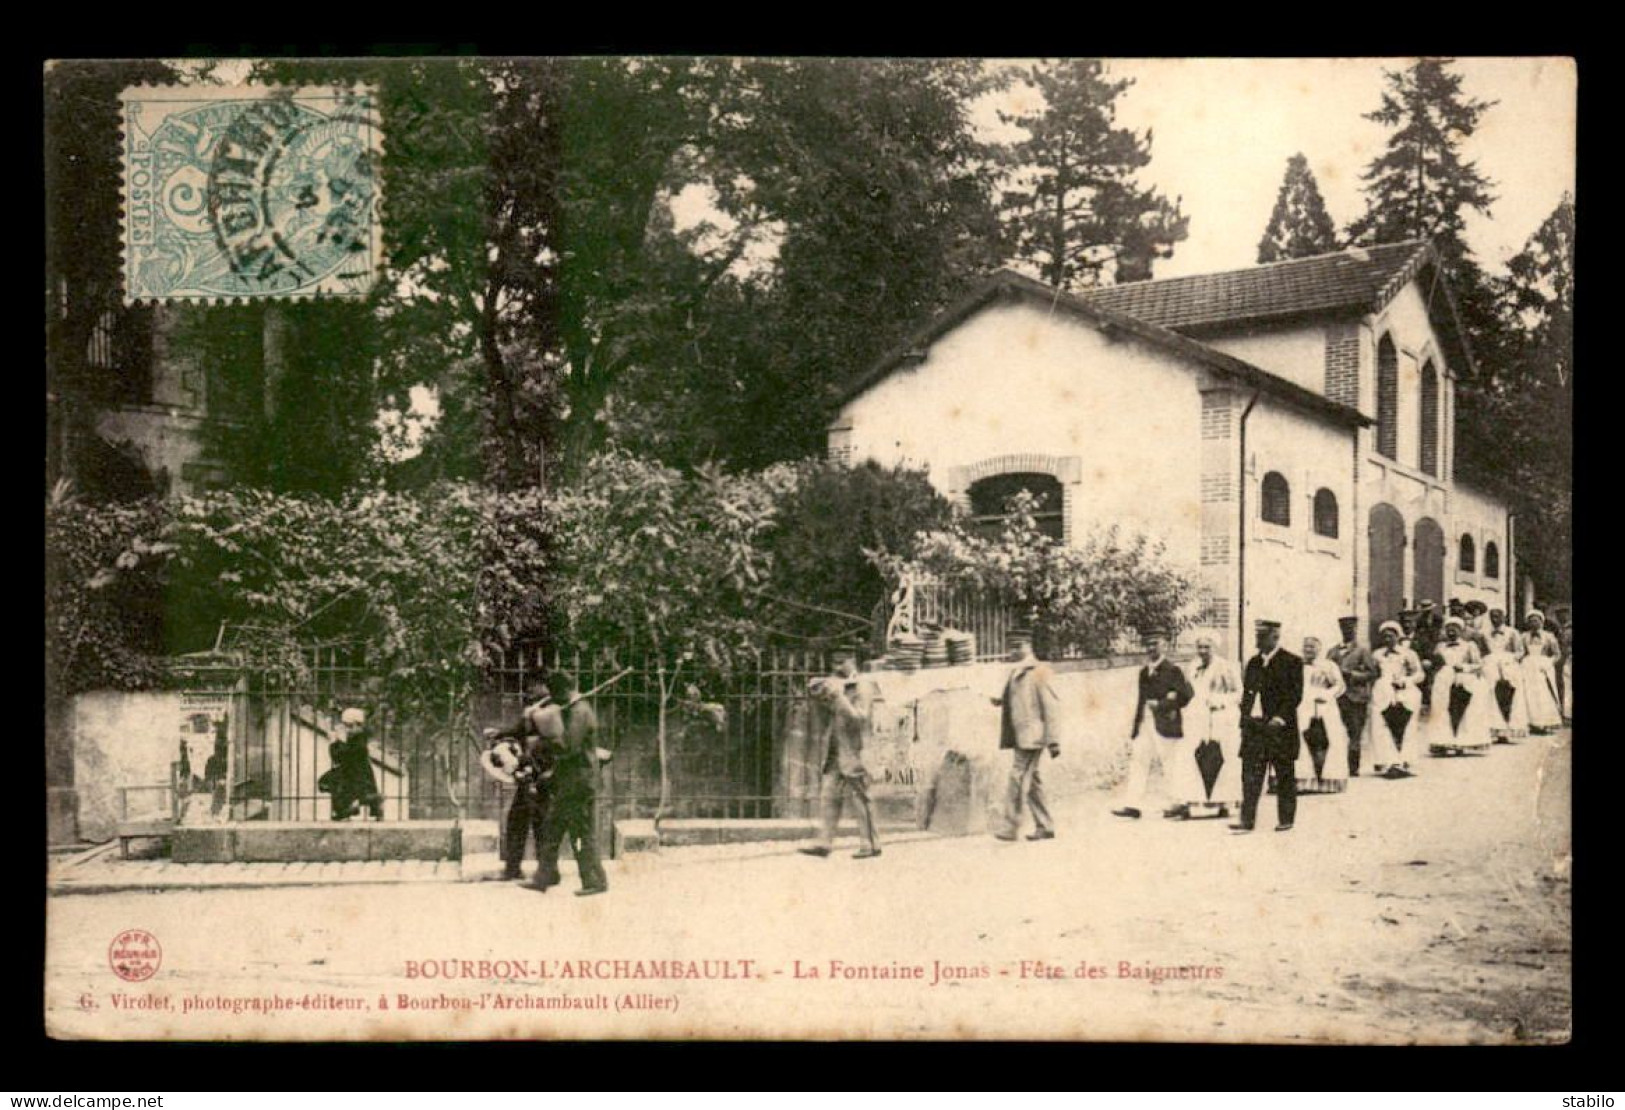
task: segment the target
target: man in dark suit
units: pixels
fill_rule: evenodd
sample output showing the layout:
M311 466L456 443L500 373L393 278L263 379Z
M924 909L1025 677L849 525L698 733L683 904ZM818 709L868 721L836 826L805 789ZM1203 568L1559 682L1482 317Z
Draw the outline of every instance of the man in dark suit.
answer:
M580 887L576 896L590 896L606 892L609 884L598 851L596 821L596 797L600 766L607 753L601 753L597 746L598 721L592 703L578 695L575 677L561 671L549 676L546 685L561 705L562 734L555 740L556 766L552 788L553 801L546 819L543 841L538 845L539 865L535 886L543 891L561 882L558 860L562 843L568 841L577 864Z
M1300 748L1297 711L1303 695L1303 663L1300 657L1280 648L1280 623L1269 620L1255 621L1257 653L1248 661L1244 674L1241 706L1243 803L1240 823L1230 826L1235 832L1252 832L1267 770L1273 768L1276 780L1278 820L1276 831L1289 831L1294 825L1296 806L1295 762Z
M1436 649L1443 636L1442 619L1432 600L1423 599L1416 615L1412 632L1412 649L1421 661L1424 669L1424 679L1422 689L1422 702L1425 710L1431 709L1431 691Z
M1182 711L1195 694L1183 670L1163 655L1169 634L1158 629L1145 635L1147 662L1138 675L1138 699L1131 735L1133 744L1130 769L1125 795L1129 804L1113 811L1114 815L1135 819L1141 816L1140 806L1149 794L1151 762L1160 762L1167 798L1172 804L1162 814L1170 818L1189 816L1189 803L1202 796L1195 783L1194 747L1183 740ZM1142 731L1149 716L1151 726Z
M547 861L544 850L558 740L563 737L565 729L563 716L543 679L533 676L525 685L525 704L518 719L506 729L487 728L483 734L491 744L512 743L518 750L518 760L512 771L515 790L508 813L502 847L505 882L522 880L522 865L528 837L534 837L538 855L537 881L546 886Z

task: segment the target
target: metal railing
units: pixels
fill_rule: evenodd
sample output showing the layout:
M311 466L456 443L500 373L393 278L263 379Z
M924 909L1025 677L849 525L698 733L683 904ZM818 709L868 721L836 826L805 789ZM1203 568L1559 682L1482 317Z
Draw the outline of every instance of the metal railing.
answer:
M591 697L599 722L598 745L615 753L602 772L598 807L601 845L608 852L614 820L655 817L661 801L660 723L662 674L658 664L641 658L630 666L612 653L562 652L535 645L517 649L498 659L469 707L434 722L397 720L375 706L380 678L359 649L343 644L308 648L298 677L240 666L212 668L189 684L190 771L179 790L219 800L187 810L195 821L331 821L332 797L320 784L332 765L330 746L340 734L340 713L351 705L367 710L371 766L385 821L503 818L512 790L487 776L479 766L481 728L511 724L524 708L524 692L531 677L563 669L586 691L617 675L621 677ZM805 727L811 678L827 672L824 655L811 651L767 652L724 674L665 676L669 818L766 819L789 814L781 740L795 718Z

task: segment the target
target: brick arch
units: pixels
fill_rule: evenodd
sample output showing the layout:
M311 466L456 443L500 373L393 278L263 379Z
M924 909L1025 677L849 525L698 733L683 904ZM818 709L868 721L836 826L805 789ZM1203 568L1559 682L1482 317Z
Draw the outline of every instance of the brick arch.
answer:
M1005 474L1034 473L1052 476L1060 482L1062 489L1062 514L1064 542L1070 542L1073 532L1074 491L1082 479L1081 459L1076 456L1057 456L1035 453L1015 453L989 457L967 465L951 467L948 471L949 497L961 510L969 511L969 487L983 479Z
M1050 475L1064 484L1080 480L1081 472L1081 460L1075 456L1063 457L1032 453L997 455L963 467L954 468L956 492L963 492L976 482L986 478L1008 473L1038 473Z

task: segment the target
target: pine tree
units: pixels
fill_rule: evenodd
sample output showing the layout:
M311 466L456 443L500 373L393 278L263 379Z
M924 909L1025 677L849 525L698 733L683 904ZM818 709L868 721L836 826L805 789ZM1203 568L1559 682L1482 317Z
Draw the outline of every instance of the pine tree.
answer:
M1508 262L1508 277L1500 284L1510 325L1521 330L1531 347L1541 353L1541 377L1546 384L1572 390L1573 284L1573 260L1575 240L1575 209L1572 196L1565 193L1559 204L1530 239L1520 253Z
M1306 157L1300 152L1290 157L1275 206L1258 249L1257 261L1262 264L1325 253L1337 249L1336 230Z
M1495 198L1493 182L1462 154L1462 144L1474 134L1483 116L1495 104L1466 96L1451 58L1420 59L1407 69L1385 73L1386 86L1379 108L1365 117L1393 129L1386 148L1363 172L1366 212L1347 229L1350 242L1369 245L1424 239L1431 241L1441 258L1481 373L1491 374L1505 362L1509 338L1496 293L1464 239L1465 217L1469 210L1488 216ZM1488 430L1463 424L1461 444ZM1489 386L1460 378L1464 392Z
M1460 448L1479 470L1496 474L1517 499L1519 568L1534 577L1537 597L1566 597L1571 593L1573 401L1573 265L1575 209L1567 194L1508 266L1508 277L1495 283L1501 306L1506 343L1491 373L1462 395L1463 434ZM1481 428L1494 429L1488 436L1477 431Z
M1045 281L1063 288L1102 284L1107 275L1116 282L1149 279L1153 259L1171 257L1173 245L1188 236L1188 217L1153 189L1139 187L1133 175L1149 163L1152 135L1114 126L1116 100L1133 80L1110 79L1100 61L1087 59L1040 63L1029 68L1025 76L1044 97L1041 109L1001 115L1004 122L1024 127L1029 137L1010 146L1012 175L1000 204L1013 236L1015 256L1036 265Z
M1471 262L1471 253L1463 238L1465 213L1470 209L1487 215L1494 200L1493 182L1461 154L1461 145L1475 132L1482 116L1494 103L1463 96L1461 76L1451 70L1453 59L1421 59L1406 70L1385 73L1386 87L1379 108L1364 117L1393 129L1386 150L1369 164L1363 175L1367 209L1349 228L1350 239L1361 244L1377 244L1424 238L1432 240L1449 267Z

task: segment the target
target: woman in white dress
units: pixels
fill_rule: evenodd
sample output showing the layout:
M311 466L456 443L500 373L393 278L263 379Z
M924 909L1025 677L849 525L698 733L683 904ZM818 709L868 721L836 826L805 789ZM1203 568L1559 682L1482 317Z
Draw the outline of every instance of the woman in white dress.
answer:
M1505 622L1505 613L1498 608L1489 611L1490 628L1483 635L1485 655L1483 675L1484 684L1491 697L1492 708L1490 732L1493 740L1504 743L1527 736L1529 723L1527 706L1526 679L1523 663L1525 648L1520 634Z
M1348 760L1349 740L1338 706L1338 699L1347 690L1340 666L1321 654L1321 641L1315 637L1307 637L1303 644L1304 690L1298 713L1299 730L1302 742L1295 770L1297 793L1337 793L1347 789L1349 774ZM1320 739L1312 739L1311 729L1318 719L1327 747L1315 755Z
M1562 715L1558 698L1556 662L1562 651L1556 635L1544 630L1544 614L1536 610L1529 613L1526 620L1524 671L1527 713L1530 730L1538 734L1555 732L1562 726Z
M1443 626L1445 638L1435 652L1435 669L1431 691L1432 712L1424 727L1430 754L1460 753L1469 750L1486 750L1492 744L1489 730L1494 710L1490 704L1491 695L1482 680L1483 662L1476 644L1465 637L1465 624L1460 618L1450 617Z
M1196 781L1204 796L1190 800L1187 808L1191 816L1228 816L1231 807L1239 807L1242 795L1240 749L1240 724L1239 703L1242 687L1239 670L1234 663L1215 655L1216 640L1211 634L1202 633L1195 640L1197 657L1187 675L1194 695L1186 711L1191 733L1197 740L1191 752L1198 765ZM1209 740L1215 744L1222 761L1210 790L1200 767L1210 757L1203 747Z
M1399 644L1404 631L1397 621L1386 621L1378 628L1383 644L1372 653L1380 673L1372 686L1370 725L1373 743L1373 771L1390 779L1411 776L1410 761L1421 703L1420 685L1423 680L1423 668L1413 652Z

